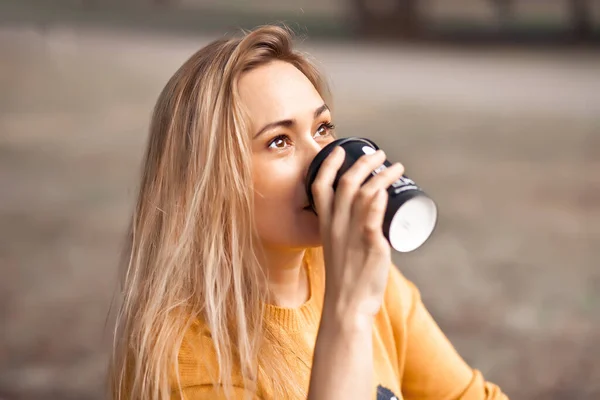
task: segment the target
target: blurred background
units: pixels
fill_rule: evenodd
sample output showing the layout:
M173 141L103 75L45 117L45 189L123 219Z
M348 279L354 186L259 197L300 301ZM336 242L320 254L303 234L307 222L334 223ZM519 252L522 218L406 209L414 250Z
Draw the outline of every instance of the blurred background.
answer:
M133 200L151 111L160 90L179 65L201 46L226 33L282 20L301 35L300 47L314 56L331 81L338 134L368 136L386 149L390 159L403 161L409 173L438 203L440 215L436 232L424 246L411 254L395 254L395 260L405 275L417 283L427 306L464 358L515 399L600 399L600 45L600 0L188 0L0 0L0 399L103 399L111 330L107 315L116 286L117 262Z

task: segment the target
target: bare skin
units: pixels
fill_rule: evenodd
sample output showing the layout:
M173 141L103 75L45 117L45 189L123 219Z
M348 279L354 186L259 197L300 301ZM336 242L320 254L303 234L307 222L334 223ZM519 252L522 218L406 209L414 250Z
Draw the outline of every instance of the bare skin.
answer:
M324 161L312 189L319 218L304 208L308 203L304 189L304 179L308 165L321 148L331 141L331 115L317 91L306 77L292 65L282 62L273 62L248 72L240 81L240 94L252 120L253 159L257 229L263 246L263 262L268 272L270 288L274 293L278 305L295 308L306 301L309 292L307 279L300 265L306 248L323 245L327 278L323 314L315 348L309 394L309 399L365 399L372 395L372 382L362 378L373 374L372 340L373 320L382 303L391 261L391 250L381 230L387 199L385 189L404 173L403 165L395 164L361 186L367 176L386 159L382 151L362 157L342 176L336 193L332 188L334 178L344 159L344 151L339 147Z
M324 101L312 84L301 72L290 64L282 62L273 62L247 72L239 82L240 95L253 123L251 127L255 194L255 212L258 232L262 243L263 265L268 271L270 290L274 294L277 305L285 307L298 307L306 301L309 294L307 277L300 266L306 248L321 246L318 218L313 213L303 209L309 203L304 189L304 179L309 163L322 148L333 140L330 125L332 121L329 109L323 107ZM272 126L279 121L288 121L284 124Z

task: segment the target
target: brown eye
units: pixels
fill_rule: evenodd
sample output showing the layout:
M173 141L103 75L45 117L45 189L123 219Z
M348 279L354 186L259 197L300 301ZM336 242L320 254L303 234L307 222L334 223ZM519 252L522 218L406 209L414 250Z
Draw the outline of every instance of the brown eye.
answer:
M289 137L285 135L280 135L272 139L269 143L268 148L273 149L285 149L290 143Z
M328 136L335 127L333 124L328 122L329 123L324 123L319 126L317 130L315 135L316 137L321 136Z

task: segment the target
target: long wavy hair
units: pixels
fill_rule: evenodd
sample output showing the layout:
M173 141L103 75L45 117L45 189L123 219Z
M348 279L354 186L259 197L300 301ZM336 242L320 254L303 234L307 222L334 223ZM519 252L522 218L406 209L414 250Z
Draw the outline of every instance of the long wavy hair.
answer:
M140 187L127 241L110 372L111 390L113 399L168 399L174 389L173 370L177 378L177 357L185 333L195 321L201 320L209 330L218 362L215 385L230 388L233 365L239 365L245 382L256 382L258 369L273 380L276 399L283 397L285 392L295 391L299 397L303 394L284 376L290 371L282 357L260 357L272 338L261 315L268 295L265 275L258 262L254 215L251 152L248 116L241 103L238 87L239 78L247 71L275 60L289 62L306 75L324 99L330 97L326 83L311 61L303 54L293 49L293 36L287 28L266 25L238 37L217 40L198 51L185 62L168 82L158 98L151 122Z

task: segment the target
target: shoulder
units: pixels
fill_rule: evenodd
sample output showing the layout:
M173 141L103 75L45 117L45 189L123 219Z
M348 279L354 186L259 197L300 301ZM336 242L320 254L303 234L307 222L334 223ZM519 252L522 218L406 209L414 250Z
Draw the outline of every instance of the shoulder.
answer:
M231 370L229 382L223 382L219 376L219 364L214 342L207 326L200 320L195 320L185 333L177 357L177 369L170 383L173 399L224 399L228 398L239 399L261 399L260 394L257 390L256 382L244 381L238 362L230 361L229 366ZM233 396L227 398L227 392Z
M217 356L217 352L208 327L200 320L195 320L190 326L185 333L180 346L177 357L177 370L171 387L184 389L195 387L213 387L219 380L219 362ZM243 386L238 363L232 361L231 366L231 383L234 387Z
M208 330L201 321L195 320L184 334L178 354L177 359L177 376L180 382L176 385L184 389L189 387L210 384L218 373L218 363L213 341Z

